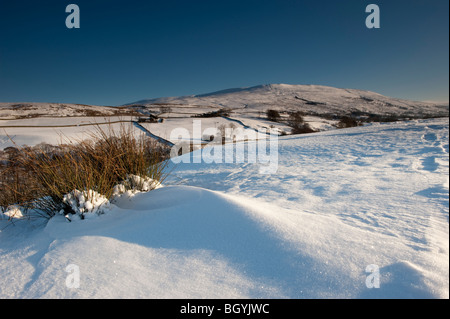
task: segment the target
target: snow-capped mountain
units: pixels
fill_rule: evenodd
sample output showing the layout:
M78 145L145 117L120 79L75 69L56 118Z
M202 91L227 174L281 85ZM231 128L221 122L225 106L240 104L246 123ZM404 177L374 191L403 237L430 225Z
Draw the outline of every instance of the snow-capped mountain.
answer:
M353 89L344 89L315 85L269 84L246 88L230 89L207 94L175 97L158 98L138 101L127 105L144 105L150 108L165 105L175 108L196 108L200 107L219 108L228 108L237 113L244 113L263 112L270 108L281 111L302 111L306 113L319 115L330 114L340 115L354 113L362 113L382 115L417 116L447 116L449 109L448 103L444 105L435 103L412 101L402 99L387 97L377 93Z

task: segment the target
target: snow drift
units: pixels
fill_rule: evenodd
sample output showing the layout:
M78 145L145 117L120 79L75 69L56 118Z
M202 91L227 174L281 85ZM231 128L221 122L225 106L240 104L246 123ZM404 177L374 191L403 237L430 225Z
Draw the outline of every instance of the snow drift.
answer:
M258 164L178 164L164 186L148 193L139 193L116 201L107 212L94 218L69 222L59 214L50 220L14 221L0 220L0 298L449 298L448 159L448 119L432 120L385 124L300 136L289 136L280 138L278 173L270 175L260 175ZM79 271L79 287L68 286L68 278L74 275L73 268ZM381 286L370 288L367 284L376 269Z

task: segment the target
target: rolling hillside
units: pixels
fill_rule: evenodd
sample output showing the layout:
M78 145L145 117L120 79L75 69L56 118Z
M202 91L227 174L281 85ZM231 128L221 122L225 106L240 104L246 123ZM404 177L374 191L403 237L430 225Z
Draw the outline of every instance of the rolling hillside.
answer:
M342 115L356 114L395 115L403 117L409 117L448 116L449 104L443 105L439 104L406 100L388 97L373 92L351 89L343 89L314 85L301 85L271 84L257 86L248 88L230 89L207 94L178 97L171 97L143 100L128 104L145 106L150 109L160 109L165 106L170 108L171 113L184 112L190 112L194 113L196 109L214 109L227 108L238 114L260 114L269 109L274 109L280 111L300 111L312 115L327 115L331 114Z

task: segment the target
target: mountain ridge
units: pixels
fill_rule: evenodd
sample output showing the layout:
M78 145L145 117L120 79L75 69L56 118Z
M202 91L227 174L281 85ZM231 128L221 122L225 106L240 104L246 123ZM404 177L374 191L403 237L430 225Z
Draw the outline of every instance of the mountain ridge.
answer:
M449 102L439 101L434 101L430 100L426 101L412 100L401 98L386 96L380 93L374 91L358 89L348 88L340 88L336 87L312 84L303 84L299 85L295 84L273 83L271 84L263 84L254 86L244 87L239 87L224 89L216 91L206 93L186 95L176 96L169 96L153 98L144 99L130 103L123 104L122 106L144 103L147 101L152 101L168 99L196 98L200 98L220 95L224 95L243 92L252 92L264 89L267 89L267 91L273 91L283 89L303 89L308 88L315 89L319 88L324 90L329 89L340 90L350 92L358 92L365 93L373 95L378 95L387 98L396 100L407 101L417 103L447 105L449 104Z

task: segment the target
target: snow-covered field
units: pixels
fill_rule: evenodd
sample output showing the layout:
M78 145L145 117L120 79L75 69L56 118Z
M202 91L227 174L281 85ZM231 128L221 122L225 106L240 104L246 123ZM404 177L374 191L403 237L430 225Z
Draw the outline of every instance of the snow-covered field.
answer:
M57 144L73 140L77 141L90 138L92 133L96 130L95 126L100 125L106 131L110 129L117 131L124 124L126 128L132 120L136 120L135 117L62 117L44 118L0 120L0 150L12 146L21 146L25 145L32 146L42 143ZM214 135L222 128L227 138L231 138L225 133L234 131L251 140L258 138L257 130L262 132L259 136L272 131L271 124L287 132L291 129L284 124L272 122L263 119L242 119L246 122L229 120L221 117L207 118L174 117L165 119L163 123L141 123L140 125L155 135L174 143L182 141L190 141L197 144L205 143L204 138ZM132 129L137 133L144 133L133 125ZM279 130L273 130L274 134L279 134Z
M69 140L75 140L77 141L89 138L92 133L96 131L95 126L99 125L107 131L109 127L115 130L119 130L121 121L130 121L134 117L112 117L61 117L47 118L43 117L28 119L0 119L0 150L13 146L34 146L41 143L56 145L61 143L65 143Z
M0 220L0 298L449 298L449 119L435 119L375 125L303 135L279 137L277 170L276 174L260 174L260 163L187 163L173 164L173 172L162 188L119 200L104 215L70 223L59 215L50 220L16 221ZM207 148L184 156L184 160L202 158L202 152L212 152ZM233 144L215 147L234 148Z

